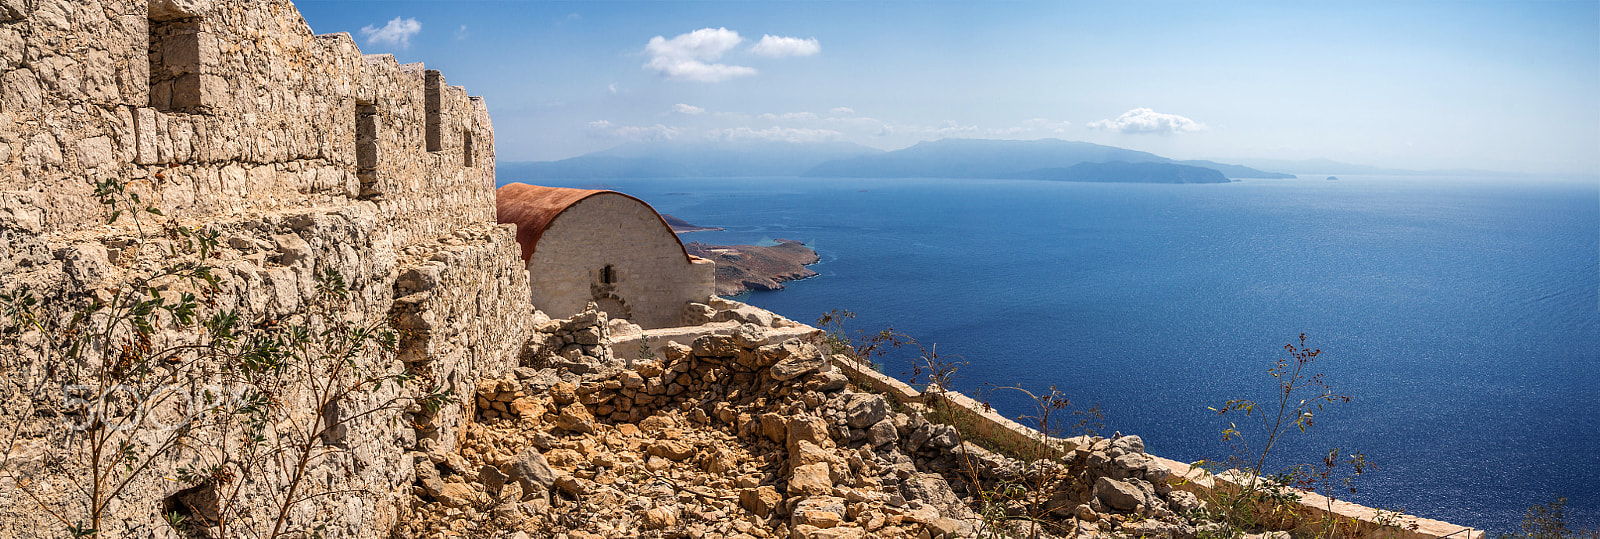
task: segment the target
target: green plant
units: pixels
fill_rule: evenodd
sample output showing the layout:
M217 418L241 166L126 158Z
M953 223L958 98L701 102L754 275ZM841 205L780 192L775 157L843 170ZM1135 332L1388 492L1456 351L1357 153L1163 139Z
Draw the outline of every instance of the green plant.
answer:
M1324 496L1324 512L1316 524L1318 537L1332 538L1340 535L1342 530L1345 534L1354 533L1357 522L1339 519L1334 515L1332 506L1337 497L1347 491L1351 494L1357 493L1355 482L1358 477L1377 466L1366 459L1363 453L1347 453L1335 447L1325 455L1320 467L1304 464L1293 467L1289 473L1296 488L1318 492Z
M638 353L640 361L653 361L657 359L657 357L652 348L648 337L641 338Z
M1379 526L1381 531L1387 532L1383 535L1392 537L1395 532L1403 530L1415 530L1419 527L1415 521L1407 522L1405 518L1406 516L1404 509L1395 509L1377 508L1375 511L1373 522Z
M179 532L191 536L316 536L321 523L296 528L290 517L294 507L324 495L359 493L310 482L310 470L319 460L346 453L342 436L352 422L413 404L432 410L455 398L438 387L405 388L425 377L411 370L389 371L398 341L383 317L365 317L349 310L350 293L342 275L330 268L316 274L315 292L302 311L281 319L248 320L241 311L219 308L220 280L211 272L221 233L213 228L188 228L168 219L158 268L107 290L85 294L20 286L0 294L0 380L9 395L20 397L6 445L10 449L26 427L31 437L46 437L56 452L43 459L50 476L67 478L68 496L46 495L31 471L18 467L9 450L0 452L0 475L74 537L90 537L121 527L114 510L133 490L161 477L193 486L167 499L160 516ZM97 182L94 190L113 222L128 212L145 247L141 215L163 215L116 180ZM247 500L246 487L271 503ZM237 525L242 515L256 516L247 526ZM27 418L59 418L51 425Z
M1525 512L1520 527L1522 533L1512 534L1501 533L1496 535L1496 539L1600 539L1600 530L1589 530L1585 529L1573 530L1568 528L1566 509L1567 497L1558 497L1554 502L1529 507Z
M1313 372L1312 364L1323 351L1306 346L1306 334L1300 334L1298 342L1284 345L1287 357L1280 357L1268 372L1277 381L1278 391L1275 400L1263 404L1247 399L1228 400L1221 408L1210 408L1218 414L1239 413L1256 421L1263 444L1254 451L1243 450L1228 461L1234 468L1224 473L1237 487L1212 489L1211 516L1240 529L1286 529L1292 527L1297 515L1294 508L1301 498L1296 487L1321 487L1331 497L1333 487L1353 488L1353 477L1365 472L1371 466L1360 453L1346 454L1335 448L1325 458L1321 472L1311 465L1295 465L1281 471L1269 473L1266 469L1268 458L1281 439L1292 429L1304 432L1315 424L1316 415L1328 404L1350 401L1350 397L1334 393L1320 372ZM1231 423L1222 433L1223 441L1236 441L1244 447L1244 435L1237 423ZM1334 478L1332 472L1342 464L1348 464L1354 473L1341 479ZM1337 528L1333 522L1324 519L1320 532L1324 536L1331 536ZM1210 468L1215 473L1219 467L1214 461L1200 461L1195 465Z
M881 373L882 367L876 360L892 349L897 349L914 340L904 333L896 331L892 327L870 333L859 330L853 332L847 329L847 323L857 316L852 311L835 309L821 315L815 324L824 331L823 336L824 352L831 355L840 353L852 359L857 370L867 366Z

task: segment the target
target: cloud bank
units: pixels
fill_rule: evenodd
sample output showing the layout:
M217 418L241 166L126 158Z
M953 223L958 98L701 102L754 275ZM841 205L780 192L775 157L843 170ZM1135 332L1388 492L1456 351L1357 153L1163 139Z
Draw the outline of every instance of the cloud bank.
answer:
M596 120L587 124L592 133L604 138L644 142L675 139L683 132L681 128L659 124L651 126L616 125L606 120Z
M421 24L414 18L405 18L397 17L387 22L384 27L379 28L369 25L360 29L361 35L365 37L368 45L381 43L399 47L403 49L409 48L409 39L421 31Z
M690 115L698 115L707 112L704 108L686 104L681 103L673 105L673 112Z
M750 48L750 52L761 56L774 57L808 56L820 53L820 43L814 38L800 39L802 38L763 35L762 39Z
M744 140L760 140L789 142L793 143L830 141L839 139L843 135L839 131L824 129L800 128L790 128L778 126L773 126L765 129L755 129L748 127L739 127L714 130L708 133L708 139L715 140L737 141Z
M744 40L737 32L722 28L704 28L668 39L658 35L650 39L644 50L651 58L642 66L666 78L704 82L718 82L738 77L753 76L758 72L751 67L713 63L725 53L740 44Z
M1167 135L1204 130L1207 126L1182 116L1156 112L1148 108L1137 108L1126 112L1115 119L1102 120L1091 122L1086 126L1094 129L1111 130L1127 134L1154 134Z

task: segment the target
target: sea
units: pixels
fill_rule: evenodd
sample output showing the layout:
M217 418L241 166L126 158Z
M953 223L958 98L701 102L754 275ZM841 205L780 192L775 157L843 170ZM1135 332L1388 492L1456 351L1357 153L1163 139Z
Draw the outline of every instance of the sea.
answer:
M893 328L959 365L952 384L1012 417L1038 415L1022 388L1037 394L1056 388L1073 403L1057 427L1073 434L1080 413L1099 407L1102 434L1140 435L1152 454L1187 462L1258 456L1265 435L1261 417L1211 411L1232 399L1252 399L1275 411L1279 387L1269 371L1291 343L1321 350L1307 368L1343 399L1317 410L1305 432L1291 427L1268 455L1268 471L1322 462L1330 450L1361 453L1375 466L1335 492L1340 499L1498 532L1516 533L1528 508L1564 499L1568 528L1600 529L1600 181L1481 176L1314 176L1290 180L1245 180L1222 184L1120 184L1006 180L742 178L541 181L547 185L614 189L642 198L661 212L726 231L686 233L682 239L715 244L763 244L778 239L802 240L820 254L816 277L788 283L786 290L745 294L734 298L808 324L835 308L853 312L847 332ZM879 357L884 372L910 380L919 354L914 346ZM1222 439L1230 427L1242 434L1245 445ZM1352 470L1347 464L1333 469L1334 480Z

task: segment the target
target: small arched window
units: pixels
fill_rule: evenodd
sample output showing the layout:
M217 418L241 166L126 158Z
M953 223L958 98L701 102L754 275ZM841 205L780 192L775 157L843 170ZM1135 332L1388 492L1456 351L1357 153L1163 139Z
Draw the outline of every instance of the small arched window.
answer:
M610 265L607 265L601 269L599 277L601 284L616 284L616 276L614 266Z

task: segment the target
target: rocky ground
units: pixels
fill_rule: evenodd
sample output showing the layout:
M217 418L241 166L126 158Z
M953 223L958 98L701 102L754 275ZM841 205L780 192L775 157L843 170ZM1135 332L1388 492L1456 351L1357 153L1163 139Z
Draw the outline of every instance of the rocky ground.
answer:
M897 409L881 395L857 391L814 345L800 341L770 342L763 328L748 323L733 335L700 337L692 346L670 343L664 357L627 361L615 359L605 344L609 325L603 313L589 312L542 327L540 343L525 356L525 365L500 379L482 381L468 403L477 413L455 451L444 450L436 440L423 440L415 457L417 485L395 537L510 537L586 539L603 537L802 538L1029 536L1086 538L1102 535L1194 537L1198 528L1180 515L1200 505L1193 495L1166 485L1169 472L1146 457L1139 437L1076 439L1064 458L1026 463L992 453L962 439L956 428L927 421L917 409Z

